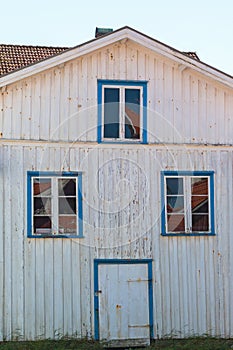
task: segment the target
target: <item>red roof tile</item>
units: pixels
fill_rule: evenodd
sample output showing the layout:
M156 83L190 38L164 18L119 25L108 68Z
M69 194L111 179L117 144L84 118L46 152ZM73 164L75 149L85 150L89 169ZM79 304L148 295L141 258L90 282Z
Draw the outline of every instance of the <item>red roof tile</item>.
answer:
M37 46L15 45L10 45L0 44L0 76L7 74L15 70L22 68L50 57L58 54L70 48L67 47L55 47Z

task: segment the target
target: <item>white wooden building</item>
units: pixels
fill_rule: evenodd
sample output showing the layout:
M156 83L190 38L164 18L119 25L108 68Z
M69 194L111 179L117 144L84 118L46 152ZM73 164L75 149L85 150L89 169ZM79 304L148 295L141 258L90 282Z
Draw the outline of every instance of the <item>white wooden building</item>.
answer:
M182 53L131 28L124 27L44 60L4 75L0 79L0 224L0 340L58 338L65 335L131 343L149 343L149 339L171 336L181 337L206 334L224 337L233 337L233 237L232 233L233 187L233 78L186 53Z

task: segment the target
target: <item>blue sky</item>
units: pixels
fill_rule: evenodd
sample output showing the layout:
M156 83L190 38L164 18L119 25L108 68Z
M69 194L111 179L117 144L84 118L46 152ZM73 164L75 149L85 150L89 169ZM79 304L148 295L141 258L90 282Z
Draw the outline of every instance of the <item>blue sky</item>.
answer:
M196 51L201 60L233 76L233 0L218 1L214 0L198 0L194 1L180 0L133 0L123 0L113 1L101 0L97 1L79 0L42 0L38 1L30 0L12 0L1 3L1 26L0 43L9 44L43 45L54 46L75 46L93 38L96 26L116 29L126 25L134 28L181 51Z

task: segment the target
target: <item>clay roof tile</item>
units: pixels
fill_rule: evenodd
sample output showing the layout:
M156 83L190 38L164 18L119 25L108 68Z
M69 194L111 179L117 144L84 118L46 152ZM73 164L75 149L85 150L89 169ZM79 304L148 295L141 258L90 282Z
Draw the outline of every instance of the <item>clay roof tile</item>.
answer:
M41 61L45 59L61 53L70 48L66 47L56 47L38 46L16 45L12 45L0 44L0 76L7 74L15 70L20 69L34 63Z

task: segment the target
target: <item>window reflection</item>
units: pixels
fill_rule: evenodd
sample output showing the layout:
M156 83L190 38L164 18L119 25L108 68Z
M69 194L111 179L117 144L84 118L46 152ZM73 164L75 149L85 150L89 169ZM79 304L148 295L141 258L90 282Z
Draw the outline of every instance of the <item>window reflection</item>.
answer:
M191 179L191 190L192 194L191 199L192 221L192 231L208 231L209 229L209 211L208 188L208 178L204 178L196 177Z
M140 90L138 89L126 89L125 92L125 138L130 138L139 139L140 137Z
M119 138L119 112L120 92L119 88L105 88L104 91L104 137L107 138Z
M45 178L35 178L33 181L33 219L34 223L33 227L34 233L39 233L50 234L52 225L51 224L51 179Z

